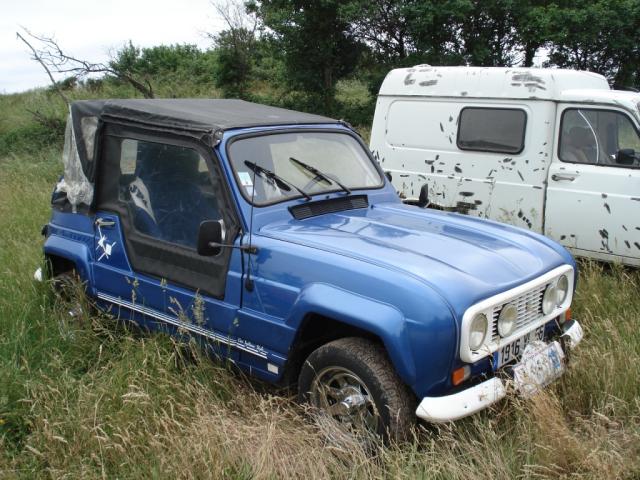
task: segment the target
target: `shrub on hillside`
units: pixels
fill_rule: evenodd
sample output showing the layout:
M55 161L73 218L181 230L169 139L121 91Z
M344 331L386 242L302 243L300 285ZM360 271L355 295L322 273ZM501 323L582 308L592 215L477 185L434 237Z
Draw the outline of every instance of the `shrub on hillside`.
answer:
M42 122L36 122L18 127L0 135L0 156L5 156L11 153L36 153L54 144L62 145L64 138L64 133L66 124L64 119L50 118L46 123Z

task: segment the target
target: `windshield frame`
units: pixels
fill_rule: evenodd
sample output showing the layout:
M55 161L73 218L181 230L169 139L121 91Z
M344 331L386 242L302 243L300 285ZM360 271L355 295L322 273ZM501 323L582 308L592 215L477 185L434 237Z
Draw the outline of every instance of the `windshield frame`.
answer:
M282 197L269 202L262 203L252 202L250 197L246 192L241 183L238 173L234 167L230 153L230 147L236 142L244 139L283 134L318 133L331 133L351 136L362 148L366 156L378 174L381 182L375 186L367 186L350 188L352 193L356 191L369 190L380 190L384 188L386 184L386 177L380 165L374 158L369 148L357 133L349 129L337 125L332 128L320 128L316 126L307 128L303 127L292 127L272 129L263 131L243 133L234 135L226 142L225 149L226 158L236 183L236 187L243 198L247 203L257 208L266 207L294 200L298 200L305 197L301 194L290 196ZM308 193L312 198L309 202L314 201L316 196L324 196L336 193L345 193L343 189L336 185L336 188L315 193Z

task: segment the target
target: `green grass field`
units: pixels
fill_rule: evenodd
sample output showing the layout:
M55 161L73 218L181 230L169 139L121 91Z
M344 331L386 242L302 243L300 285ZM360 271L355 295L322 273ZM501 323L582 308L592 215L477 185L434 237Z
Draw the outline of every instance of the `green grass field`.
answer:
M584 263L572 313L581 320L587 335L572 359L569 373L539 397L529 400L511 398L490 411L441 429L418 427L415 442L378 449L372 456L348 441L331 441L326 426L313 421L292 402L290 393L257 384L201 356L197 348L179 344L163 335L134 333L108 319L86 316L70 321L46 284L35 283L31 276L42 260L40 228L48 220L50 191L62 169L59 148L45 147L35 151L7 150L0 157L0 478L430 478L445 479L576 478L640 478L640 271ZM29 119L16 103L16 128L29 128ZM11 127L5 119L0 132Z

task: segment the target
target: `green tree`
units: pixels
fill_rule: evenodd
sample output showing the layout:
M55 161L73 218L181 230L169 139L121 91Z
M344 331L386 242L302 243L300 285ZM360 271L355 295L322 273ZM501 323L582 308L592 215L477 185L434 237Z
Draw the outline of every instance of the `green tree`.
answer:
M256 13L263 24L271 33L275 41L274 45L281 49L286 70L288 87L309 93L309 99L304 108L323 111L328 114L333 111L335 87L337 81L354 71L363 48L349 33L349 24L339 16L339 7L346 2L339 0L265 0L250 2L249 8Z
M640 87L640 3L636 0L572 0L571 2L565 1L549 10L550 64L561 67L595 71L604 75L615 85L621 87L635 85Z
M130 42L118 51L109 63L110 69L114 72L122 73L137 79L141 83L148 85L151 91L151 85L170 79L181 81L187 81L195 84L212 82L214 74L214 52L203 52L197 46L188 44L181 45L177 44L167 46L163 45L146 48L139 48ZM118 75L110 75L118 80Z
M351 0L338 7L341 18L349 25L349 31L352 36L366 45L377 60L387 63L400 62L415 50L412 39L410 35L404 6L405 2L401 0L382 0L374 2L367 0Z
M243 2L239 0L216 0L211 3L217 14L225 23L227 28L220 33L208 35L213 40L217 56L215 85L222 89L225 96L245 98L249 97L249 89L258 56L257 50L260 42L257 35L258 23L257 19L253 13L248 11Z
M532 67L535 56L539 49L548 44L551 30L550 19L550 9L555 8L555 4L547 0L513 0L513 13L512 18L515 31L516 48L520 53L519 63L526 67Z
M254 33L244 28L231 28L215 35L215 41L217 56L215 83L223 92L226 97L232 97L247 98L252 72L254 67L256 40Z

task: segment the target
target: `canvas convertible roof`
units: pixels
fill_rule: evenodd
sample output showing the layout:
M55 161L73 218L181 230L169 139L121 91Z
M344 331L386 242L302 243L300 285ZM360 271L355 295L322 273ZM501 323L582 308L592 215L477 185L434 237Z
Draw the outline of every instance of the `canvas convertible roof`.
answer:
M252 103L240 100L227 99L115 99L113 100L91 100L74 102L71 107L72 115L78 114L79 117L91 116L98 117L104 121L113 121L121 123L132 123L144 125L148 127L185 133L190 131L200 137L234 128L302 124L315 124L338 123L338 121L326 117ZM217 143L214 138L207 143Z
M95 160L100 123L115 123L142 127L156 132L189 136L212 147L219 142L224 131L235 128L311 124L332 124L340 121L321 116L231 99L113 99L77 101L71 104L65 139L63 158L65 174L56 191L64 193L73 210L82 204L89 206L92 201L96 166Z

